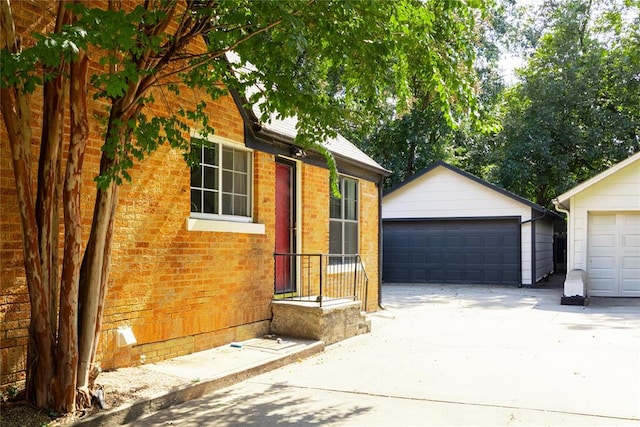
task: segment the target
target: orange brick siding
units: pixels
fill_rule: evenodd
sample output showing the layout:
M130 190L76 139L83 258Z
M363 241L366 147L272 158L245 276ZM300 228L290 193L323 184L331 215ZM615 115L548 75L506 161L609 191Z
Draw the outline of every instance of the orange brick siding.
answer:
M253 151L253 221L266 225L265 235L187 231L185 223L190 213L190 173L180 153L164 146L131 170L132 182L121 185L111 265L98 358L103 368L108 369L157 361L268 333L271 314L275 212L275 156L263 152ZM21 231L8 138L3 122L0 131L0 387L24 380L29 305L23 261ZM329 209L328 170L302 163L302 247L299 252L328 252ZM374 183L360 179L361 250L369 278L369 311L377 308L378 190ZM85 160L82 213L85 239L91 222L95 192L94 178L99 165L102 128L94 116L104 116L105 106L96 101L90 100L90 143ZM232 98L228 96L208 104L207 110L218 136L244 144L243 120ZM148 111L158 115L171 114L174 105L192 105L201 95L185 88L179 97L171 93L155 94L156 102ZM33 3L16 2L13 10L22 22L33 22L27 31L38 31L45 26L34 18L43 14ZM37 157L40 136L42 93L40 89L32 95L33 153ZM137 339L137 345L117 348L117 327L130 325Z
M369 281L367 300L367 311L376 311L378 307L379 290L378 286L379 280L379 229L379 189L377 184L370 181L360 180L360 212L360 233L359 250Z
M302 199L301 205L302 247L300 252L305 253L328 253L329 247L329 171L326 169L322 169L305 164L302 164L302 181L301 185Z
M302 249L298 252L307 253L329 253L329 170L304 164L302 176ZM367 311L376 311L378 307L378 279L379 275L378 266L379 218L378 202L379 198L377 183L362 179L358 179L359 185L359 249L369 282L367 298ZM317 283L317 276L312 273L312 283Z

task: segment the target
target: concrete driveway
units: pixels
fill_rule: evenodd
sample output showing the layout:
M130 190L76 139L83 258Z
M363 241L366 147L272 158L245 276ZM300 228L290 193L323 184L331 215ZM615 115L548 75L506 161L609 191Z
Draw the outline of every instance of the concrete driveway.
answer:
M526 288L442 285L388 285L383 287L383 300L386 310L372 315L373 332L328 347L323 353L248 380L210 395L151 415L135 422L141 426L164 425L334 425L338 426L489 425L613 426L640 425L640 301L594 299L589 307L560 306L561 289L557 287Z

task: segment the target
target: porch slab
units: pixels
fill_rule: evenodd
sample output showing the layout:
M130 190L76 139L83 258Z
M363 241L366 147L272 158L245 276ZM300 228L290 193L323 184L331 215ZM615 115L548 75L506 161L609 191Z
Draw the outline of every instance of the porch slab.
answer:
M270 329L272 334L322 341L327 345L335 343L363 333L370 333L372 324L361 310L361 301L343 300L324 301L322 307L317 303L311 303L303 301L279 301L275 300L272 304L273 316Z

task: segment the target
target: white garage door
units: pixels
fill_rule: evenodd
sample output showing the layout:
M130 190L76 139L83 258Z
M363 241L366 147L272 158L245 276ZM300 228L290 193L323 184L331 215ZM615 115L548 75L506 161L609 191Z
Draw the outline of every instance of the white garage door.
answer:
M590 213L588 219L588 255L589 296L640 297L640 211L630 213Z

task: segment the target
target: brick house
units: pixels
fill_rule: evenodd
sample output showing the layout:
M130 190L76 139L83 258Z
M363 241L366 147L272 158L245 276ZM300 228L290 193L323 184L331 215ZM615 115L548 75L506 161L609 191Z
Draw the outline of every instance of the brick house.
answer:
M378 308L381 179L388 172L341 136L324 143L336 158L343 198L331 198L328 168L320 155L311 151L304 153L292 143L295 136L294 118L259 124L253 111L246 111L235 93L208 103L208 114L216 129L212 147L202 152L200 168L188 169L180 153L164 146L131 170L132 182L122 184L98 358L103 369L153 362L267 334L271 327L273 302L276 298L303 294L301 284L315 273L303 269L300 257L290 257L283 263L274 262L274 252L304 254L359 254L357 270L365 269L369 286L358 297L367 312ZM0 387L23 380L30 308L23 263L20 223L7 132L4 123L0 126L0 314ZM90 100L91 136L85 160L83 212L85 228L90 224L95 193L93 180L100 159L101 131L95 118L105 110L99 101ZM40 31L50 23L27 2L14 5L19 32ZM179 95L162 94L167 99L152 106L153 114L169 115L172 106L196 102L201 95L186 89ZM38 153L42 91L40 87L30 98L34 125L33 154ZM138 343L132 346L119 346L118 329L122 327L130 327ZM330 268L343 267L351 262L339 257L326 260ZM200 137L194 128L191 138Z

